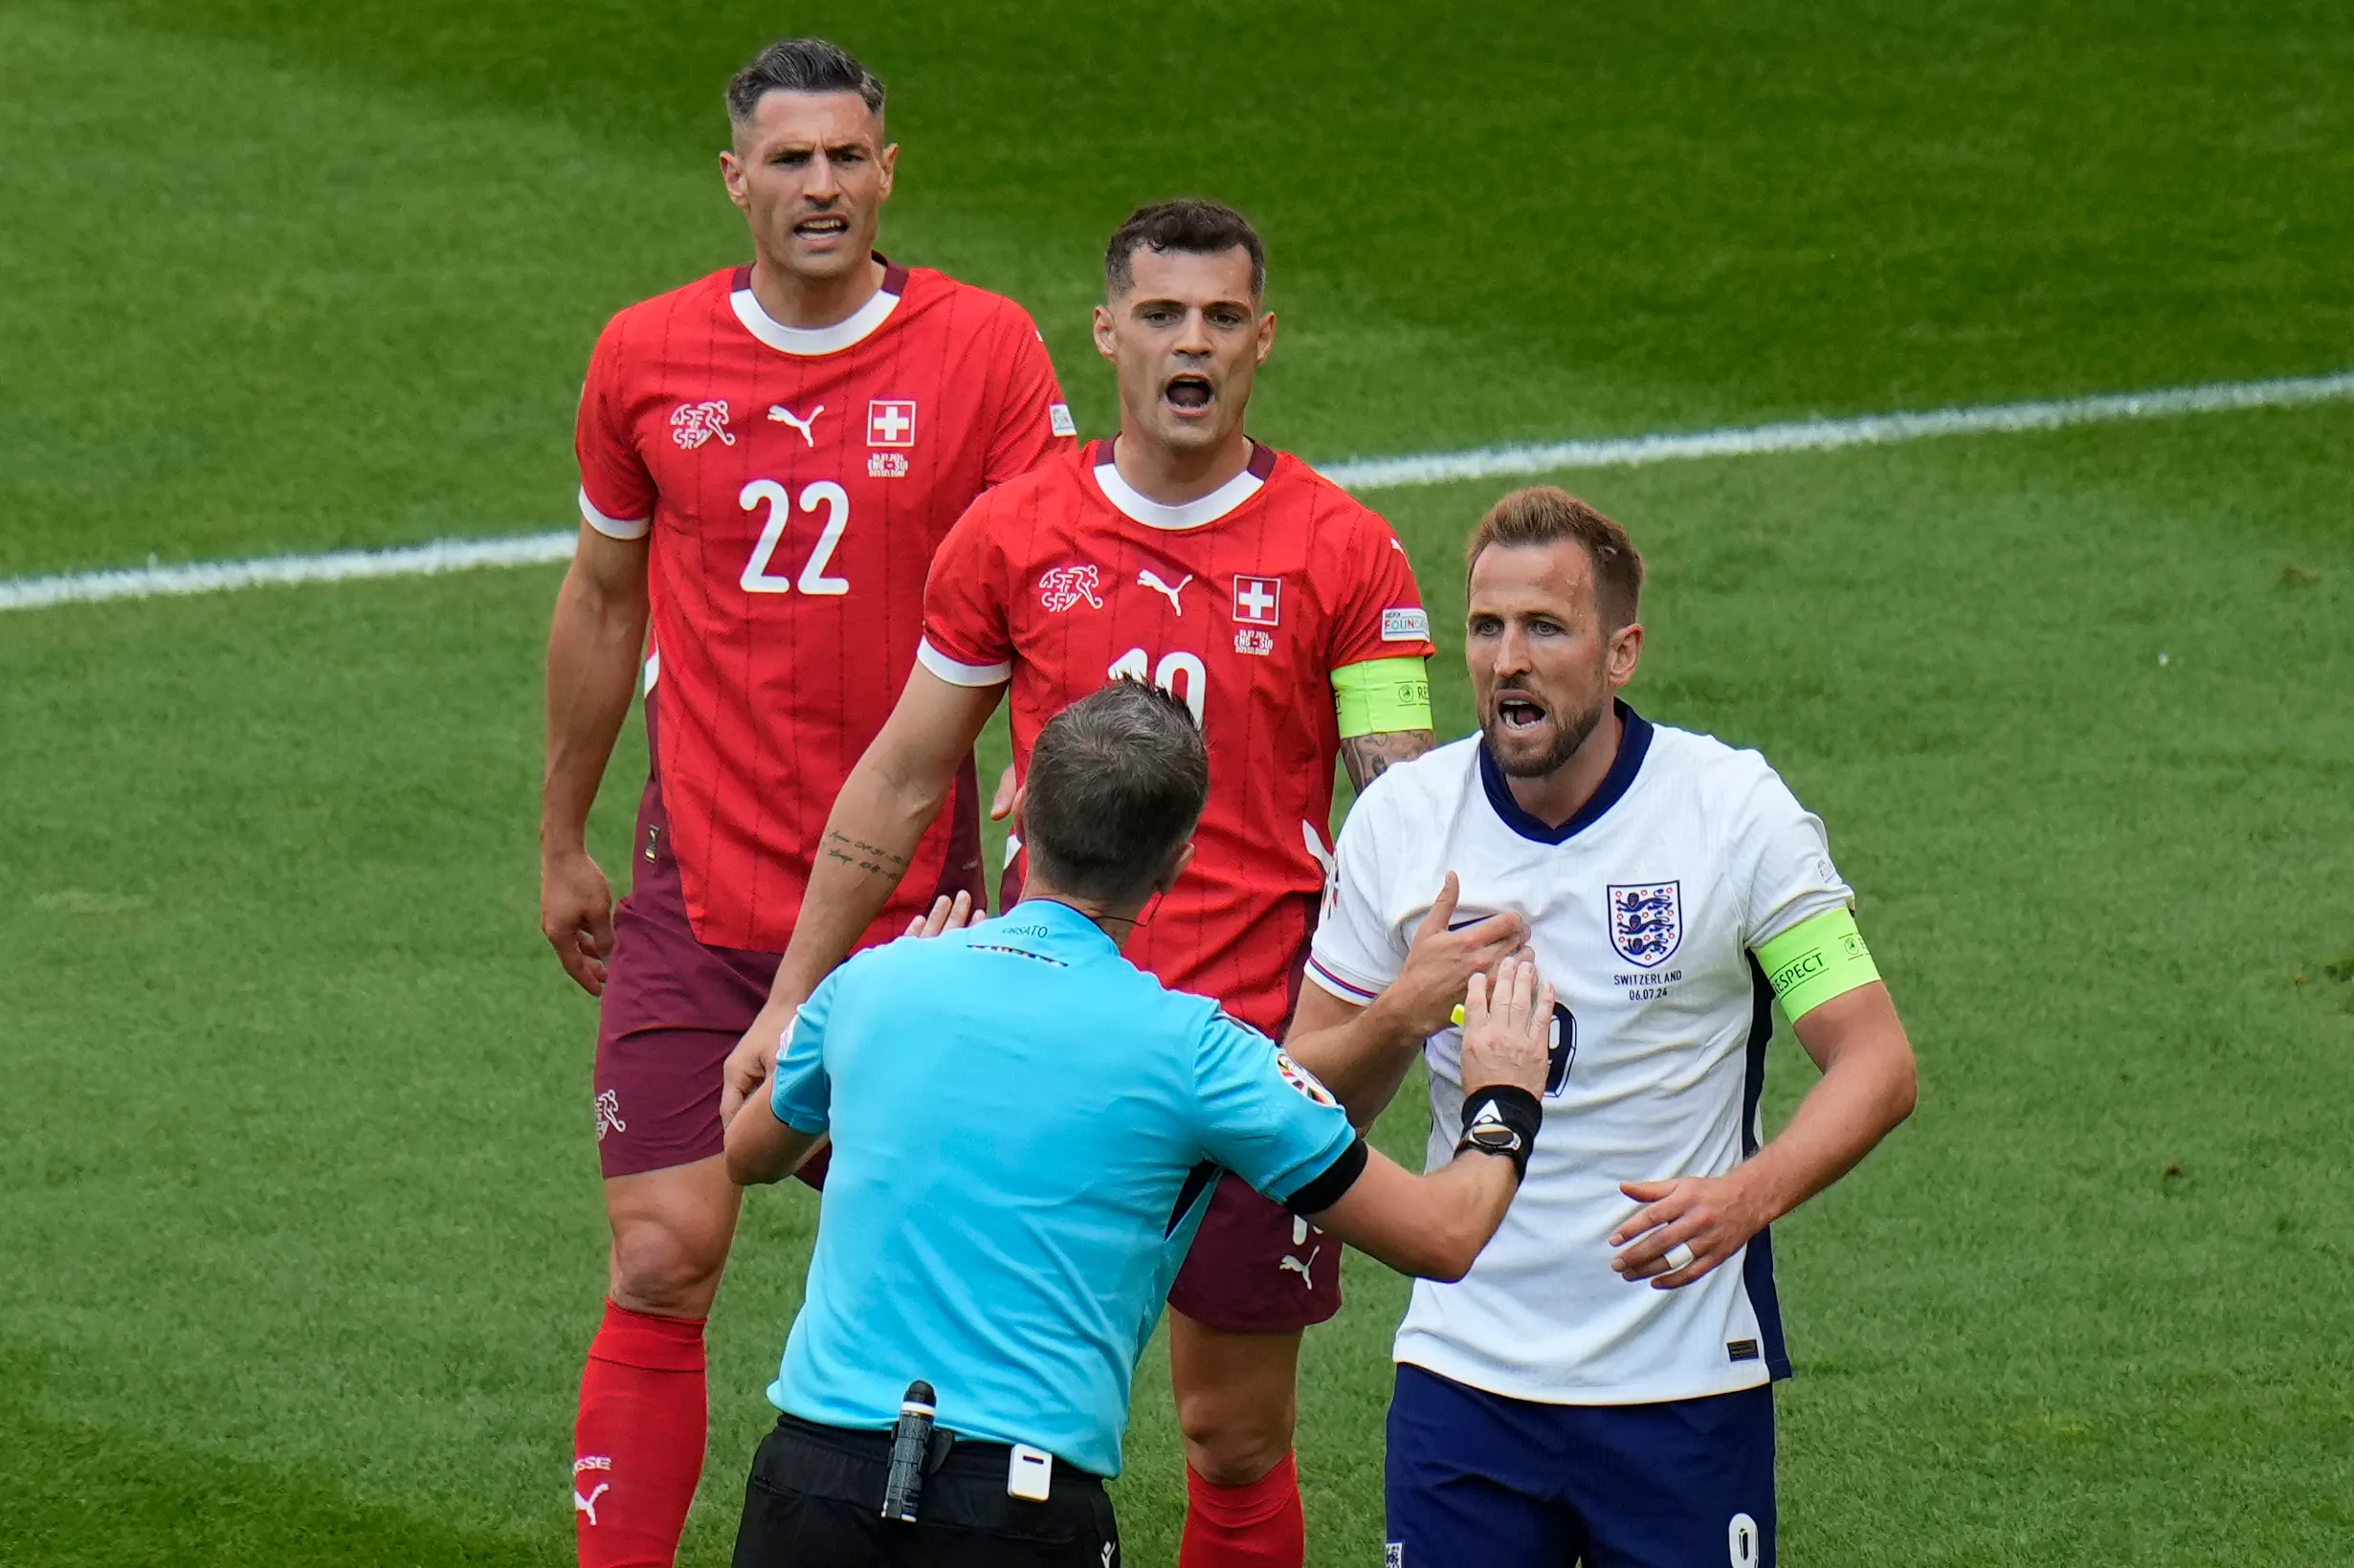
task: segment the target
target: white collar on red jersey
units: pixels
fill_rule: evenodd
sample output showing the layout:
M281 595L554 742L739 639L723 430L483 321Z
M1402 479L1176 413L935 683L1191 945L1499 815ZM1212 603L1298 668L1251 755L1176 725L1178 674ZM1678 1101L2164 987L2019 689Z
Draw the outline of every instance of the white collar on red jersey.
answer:
M905 271L886 263L885 282L862 306L842 320L824 327L811 328L794 327L777 321L762 307L748 284L749 268L740 269L729 302L741 323L758 340L781 352L800 357L814 357L839 352L857 344L877 330L899 305L905 281Z
M1273 450L1255 444L1254 459L1244 471L1208 495L1182 505L1169 505L1154 501L1138 492L1121 477L1111 458L1112 444L1106 441L1099 449L1102 459L1092 471L1103 497L1127 517L1159 530L1181 531L1198 528L1231 514L1261 490L1272 466Z

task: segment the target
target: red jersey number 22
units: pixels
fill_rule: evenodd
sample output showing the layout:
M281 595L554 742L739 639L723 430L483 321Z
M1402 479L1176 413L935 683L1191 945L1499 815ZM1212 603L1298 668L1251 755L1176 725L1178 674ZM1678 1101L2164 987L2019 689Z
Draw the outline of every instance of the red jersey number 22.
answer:
M848 593L851 585L846 578L827 575L827 569L847 527L850 503L847 491L836 481L823 480L811 483L799 494L799 511L808 514L825 513L820 534L796 582L790 575L771 574L769 567L782 542L794 506L787 487L771 479L747 482L740 494L740 504L746 512L766 506L765 525L741 578L741 586L749 593L787 593L797 589L805 594L836 596Z

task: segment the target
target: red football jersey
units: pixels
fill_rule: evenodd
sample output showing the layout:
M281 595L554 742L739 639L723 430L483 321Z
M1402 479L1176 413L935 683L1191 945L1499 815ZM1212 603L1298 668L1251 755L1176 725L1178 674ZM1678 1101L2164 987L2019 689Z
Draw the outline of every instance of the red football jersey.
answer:
M1150 912L1126 951L1172 987L1215 997L1239 1018L1273 1034L1288 1020L1324 881L1339 733L1332 672L1360 661L1432 654L1420 593L1408 558L1387 521L1297 458L1259 445L1247 472L1213 495L1185 507L1162 507L1132 491L1112 467L1110 443L1099 443L984 496L959 522L936 557L926 595L922 663L940 677L969 686L1010 680L1015 763L1024 773L1038 732L1055 713L1121 674L1145 677L1185 697L1205 728L1212 784L1191 868Z
M614 538L650 537L652 643L646 700L660 703L655 762L693 928L706 944L777 952L787 946L826 818L850 769L877 734L900 693L920 641L923 586L932 553L976 496L1074 445L1072 422L1034 323L1016 303L929 270L890 267L882 291L847 320L826 329L788 329L760 309L744 267L718 274L619 313L596 343L579 413L577 443L585 519ZM978 886L977 795L968 777L954 809L925 838L898 897L870 936L894 930L943 885ZM947 866L949 841L961 826L970 866Z

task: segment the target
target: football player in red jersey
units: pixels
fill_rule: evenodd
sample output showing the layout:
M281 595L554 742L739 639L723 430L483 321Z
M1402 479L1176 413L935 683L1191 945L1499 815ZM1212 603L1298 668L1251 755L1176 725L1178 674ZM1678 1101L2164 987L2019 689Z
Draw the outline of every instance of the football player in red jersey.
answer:
M738 1191L724 1172L720 1107L723 1060L761 1008L800 910L824 813L903 687L921 637L923 585L932 553L975 497L1071 447L1072 424L1035 324L1012 301L874 254L898 148L886 142L882 84L833 44L794 39L764 50L728 87L733 146L720 157L729 196L747 217L756 259L622 311L597 342L578 416L582 531L550 631L542 882L544 931L573 979L602 1001L593 1093L611 1242L610 1300L584 1375L574 1466L580 1561L588 1565L670 1564L702 1465L706 1409L702 1332L737 1220ZM607 878L584 846L585 821L642 669L653 765L634 839L633 891L615 913ZM855 946L888 938L940 892L981 892L977 799L969 759L952 771L956 806L906 846L907 884L849 937Z
M1243 424L1255 373L1274 344L1260 239L1239 213L1190 200L1141 210L1111 239L1095 340L1119 371L1121 433L988 493L959 522L933 563L917 668L882 733L852 773L826 827L806 917L795 928L769 1006L729 1063L728 1108L764 1082L783 1026L911 873L922 888L915 849L948 797L963 757L1010 685L1017 769L1048 718L1116 675L1145 677L1184 696L1204 725L1213 785L1190 869L1137 929L1125 951L1171 986L1215 996L1243 1022L1278 1036L1292 1012L1325 876L1336 760L1359 785L1432 744L1427 682L1428 621L1407 555L1387 522L1298 459L1252 440ZM1305 1541L1292 1446L1300 1332L1339 1308L1338 1247L1238 1182L1221 1182L1170 1300L1173 1376L1191 1475L1182 1568L1299 1565ZM1509 916L1465 936L1466 961L1499 959L1520 939Z

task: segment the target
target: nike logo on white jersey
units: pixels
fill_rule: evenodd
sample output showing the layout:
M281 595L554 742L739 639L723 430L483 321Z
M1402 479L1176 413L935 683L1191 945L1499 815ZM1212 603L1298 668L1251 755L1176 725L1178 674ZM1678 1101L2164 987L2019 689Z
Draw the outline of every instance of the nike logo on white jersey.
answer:
M814 448L813 425L826 409L821 404L805 419L796 416L790 409L780 404L771 406L768 410L769 421L788 424L800 431L810 447Z
M1149 587L1168 598L1176 614L1182 618L1181 591L1193 580L1192 574L1188 574L1173 586L1166 583L1153 571L1147 569L1140 572L1138 580L1139 585Z

